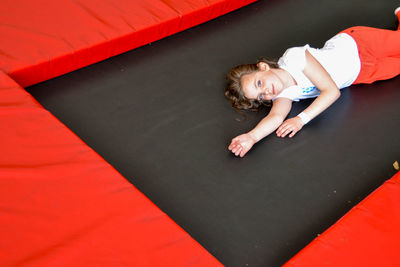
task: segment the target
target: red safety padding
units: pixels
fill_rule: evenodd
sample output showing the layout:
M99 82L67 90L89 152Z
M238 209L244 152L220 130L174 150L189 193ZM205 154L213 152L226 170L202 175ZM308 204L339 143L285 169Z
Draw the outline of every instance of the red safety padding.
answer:
M186 29L231 11L257 0L108 0L104 1L92 0L1 0L0 5L0 68L18 83L24 87L43 81L111 57Z
M339 267L396 266L400 266L400 259L399 255L400 249L400 171L395 176L386 182L350 211L348 213L284 265L286 267Z
M104 1L90 0L2 0L0 4L0 122L2 128L0 132L0 235L0 266L91 266L95 265L110 266L220 266L221 264L128 182L115 170L40 105L9 77L25 87L63 74L165 37L226 13L257 0L108 0Z
M36 102L29 94L6 75L0 71L0 206L0 266L221 266L221 264L107 163L53 116Z

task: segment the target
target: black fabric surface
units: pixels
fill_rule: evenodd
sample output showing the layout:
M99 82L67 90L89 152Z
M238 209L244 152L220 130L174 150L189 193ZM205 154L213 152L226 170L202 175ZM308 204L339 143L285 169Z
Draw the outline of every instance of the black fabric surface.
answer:
M311 122L292 139L280 139L273 134L260 142L242 159L234 157L227 148L232 138L251 129L268 112L253 113L247 112L247 120L241 123L234 120L241 117L230 106L223 93L226 72L234 65L252 62L262 56L277 60L288 47L308 44L321 48L325 41L338 32L350 26L361 25L395 29L398 21L393 12L399 1L391 0L297 0L268 1L264 0L194 28L124 54L27 89L35 98L111 164L222 263L227 266L280 266L395 173L391 163L400 159L400 77L371 85L357 85L343 90L341 98L325 112ZM310 104L311 99L295 103L290 116L296 115Z

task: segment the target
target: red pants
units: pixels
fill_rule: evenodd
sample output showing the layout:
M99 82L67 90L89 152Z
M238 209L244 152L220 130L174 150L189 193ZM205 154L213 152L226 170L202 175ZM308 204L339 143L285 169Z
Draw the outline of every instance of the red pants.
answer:
M354 84L365 83L371 83L378 80L383 80L392 78L400 74L400 30L395 31L359 26L357 26L341 31L348 34L353 37L357 44L361 65L361 71L354 83Z

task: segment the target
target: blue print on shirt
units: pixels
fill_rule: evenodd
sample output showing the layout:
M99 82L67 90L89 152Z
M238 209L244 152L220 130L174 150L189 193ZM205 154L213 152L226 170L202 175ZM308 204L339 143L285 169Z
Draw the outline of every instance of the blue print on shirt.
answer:
M302 88L302 94L309 94L317 89L315 86L310 86L312 87Z

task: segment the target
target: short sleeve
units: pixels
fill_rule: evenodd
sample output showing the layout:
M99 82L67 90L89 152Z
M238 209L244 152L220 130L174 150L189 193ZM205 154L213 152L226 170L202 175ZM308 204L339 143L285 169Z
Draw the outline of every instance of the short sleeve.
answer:
M279 59L278 64L281 67L294 70L298 70L303 71L306 65L305 50L309 49L309 45L306 45L302 47L295 47L287 49L282 57Z

